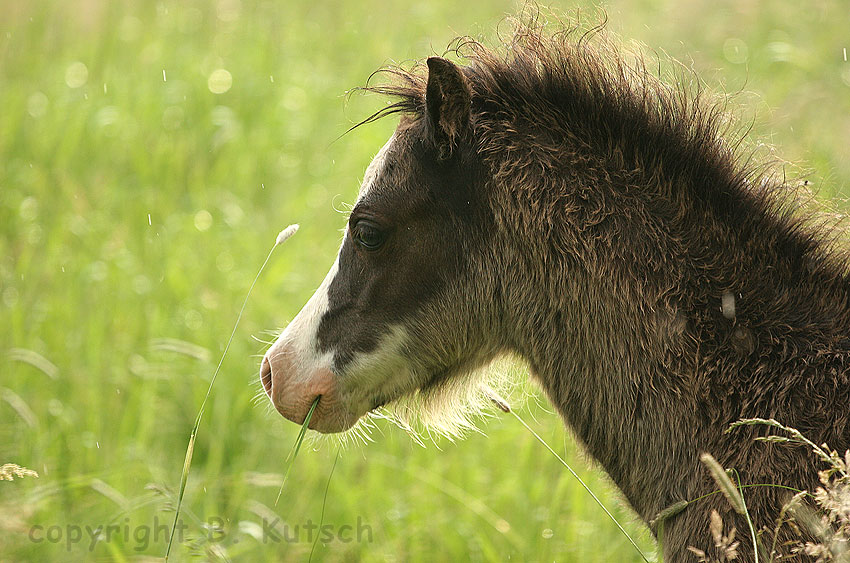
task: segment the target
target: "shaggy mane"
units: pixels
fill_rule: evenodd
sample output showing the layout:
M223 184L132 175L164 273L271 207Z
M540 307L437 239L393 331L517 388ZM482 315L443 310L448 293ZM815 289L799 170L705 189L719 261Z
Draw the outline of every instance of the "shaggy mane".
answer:
M850 260L843 230L838 228L845 215L826 210L815 198L807 181L787 179L782 161L755 157L755 150L742 148L750 127L742 130L728 110L728 96L708 94L690 69L679 64L672 86L660 80L661 70L649 71L644 55L625 51L605 29L605 21L588 28L577 17L565 21L556 17L558 31L550 33L538 14L507 19L513 31L496 51L467 36L456 39L449 52L466 61L463 70L472 90L472 119L475 143L494 173L495 179L506 185L522 183L529 170L557 172L573 165L621 170L627 183L659 186L673 202L687 196L730 224L750 224L752 230L764 230L766 221L777 238L776 244L797 249L793 254L829 271L830 277L847 275ZM396 100L355 125L352 129L397 113L419 120L424 115L427 67L420 61L409 69L393 66L377 70L360 90L387 96ZM375 76L389 76L388 84L371 85ZM549 189L562 189L549 178Z
M742 148L749 129L742 129L727 110L729 96L708 95L693 73L681 65L674 67L672 86L660 80L661 70L649 71L644 55L625 51L605 30L605 22L588 28L575 19L557 22L558 31L549 32L537 15L507 20L512 30L496 51L467 36L455 40L450 52L466 62L462 69L472 91L472 141L491 171L497 190L525 200L535 212L517 219L556 239L563 194L572 189L570 169L594 170L612 182L629 187L630 197L642 189L653 194L658 216L682 237L691 237L691 249L730 236L757 240L769 247L783 249L790 269L816 271L822 289L847 285L848 255L841 215L826 211L804 181L788 180L779 161L756 158L754 150ZM453 438L472 428L486 403L478 388L480 377L470 374L447 388L430 389L392 405L387 415L406 429L416 428L416 418L430 431ZM420 61L408 69L394 66L375 71L362 91L388 96L395 100L351 128L399 113L415 121L424 117L428 67ZM694 231L693 225L711 225L711 235ZM385 84L370 84L377 75L390 78ZM712 222L694 222L700 216L713 217ZM493 383L505 391L509 383ZM734 235L726 228L735 224Z

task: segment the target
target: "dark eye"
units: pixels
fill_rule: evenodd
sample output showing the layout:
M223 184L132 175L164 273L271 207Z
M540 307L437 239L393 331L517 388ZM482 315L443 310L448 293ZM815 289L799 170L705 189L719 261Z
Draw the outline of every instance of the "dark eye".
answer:
M375 224L365 220L360 220L354 226L352 235L355 242L366 250L373 251L381 247L385 239L383 231Z

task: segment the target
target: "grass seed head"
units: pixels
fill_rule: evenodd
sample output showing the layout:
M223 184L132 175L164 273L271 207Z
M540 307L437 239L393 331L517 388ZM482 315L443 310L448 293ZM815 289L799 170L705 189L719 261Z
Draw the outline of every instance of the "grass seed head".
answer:
M281 245L283 243L289 238L296 233L299 228L299 224L291 224L279 233L276 238L275 246Z
M8 463L0 466L0 480L6 480L11 481L15 479L15 477L19 478L28 477L38 477L38 473L35 471L12 463Z

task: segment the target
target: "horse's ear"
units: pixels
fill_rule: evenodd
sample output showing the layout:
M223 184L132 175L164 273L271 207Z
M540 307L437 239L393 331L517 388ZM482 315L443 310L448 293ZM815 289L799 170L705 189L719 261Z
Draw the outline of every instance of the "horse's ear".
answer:
M427 62L429 72L427 81L426 96L427 117L441 158L449 158L458 138L466 132L470 125L470 115L471 97L469 85L460 68L452 62L440 57L428 57Z

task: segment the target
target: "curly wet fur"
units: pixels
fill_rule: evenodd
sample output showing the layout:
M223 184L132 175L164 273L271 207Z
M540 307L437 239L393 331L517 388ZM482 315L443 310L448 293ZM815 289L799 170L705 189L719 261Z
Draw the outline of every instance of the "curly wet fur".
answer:
M618 485L645 522L676 502L694 499L715 488L699 459L701 452L711 452L724 466L737 468L743 484L774 483L809 489L818 483L813 461L805 450L752 441L767 429L748 427L724 434L730 423L745 417L773 418L841 451L850 447L850 285L846 246L832 216L818 211L805 187L786 181L780 169L750 165L721 102L712 102L695 86L667 86L648 71L641 57L624 54L599 27L585 32L574 26L553 35L528 22L517 24L514 36L499 53L465 38L456 49L469 64L461 68L471 96L471 128L457 145L468 144L490 173L481 194L494 228L488 254L469 259L491 301L488 319L498 319L498 340L525 359L566 422ZM743 534L747 524L716 494L665 521L663 544L667 561L692 560L686 548L712 549L706 528L712 509ZM422 65L409 70L389 69L396 82L366 89L396 97L396 101L365 121L400 112L422 119L426 112L427 76ZM748 489L745 495L755 526L771 528L790 492L765 487ZM741 545L739 561L753 561L752 546ZM720 309L726 295L735 300L734 315Z

